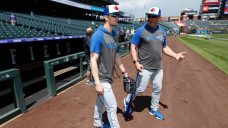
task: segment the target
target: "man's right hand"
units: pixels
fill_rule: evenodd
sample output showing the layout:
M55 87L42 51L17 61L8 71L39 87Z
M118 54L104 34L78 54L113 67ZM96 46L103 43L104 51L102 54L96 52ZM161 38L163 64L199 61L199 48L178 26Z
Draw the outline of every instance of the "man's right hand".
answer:
M143 64L142 66L139 62L136 62L135 65L137 71L140 72L142 71L144 67L143 68Z
M99 84L100 85L96 85L95 88L98 95L103 95L104 92L103 87Z

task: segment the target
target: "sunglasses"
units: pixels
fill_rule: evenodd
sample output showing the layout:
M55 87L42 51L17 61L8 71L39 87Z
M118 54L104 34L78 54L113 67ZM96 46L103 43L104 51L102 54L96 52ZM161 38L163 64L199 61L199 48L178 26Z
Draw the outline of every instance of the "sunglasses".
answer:
M158 18L158 16L151 15L147 15L148 18Z
M110 14L111 17L115 18L119 17L119 14Z

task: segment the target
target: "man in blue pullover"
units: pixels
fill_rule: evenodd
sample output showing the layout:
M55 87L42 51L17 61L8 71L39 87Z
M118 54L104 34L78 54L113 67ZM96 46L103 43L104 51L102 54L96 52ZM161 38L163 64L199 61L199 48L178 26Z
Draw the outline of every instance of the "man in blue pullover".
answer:
M126 78L128 76L124 67L121 61L120 55L118 53L117 42L118 38L116 34L113 30L113 29L118 23L119 10L119 6L117 5L109 5L104 8L104 17L105 21L103 26L100 26L92 36L91 40L90 49L91 55L90 53L91 63L92 75L93 75L95 83L95 87L97 94L97 98L95 106L94 119L94 127L97 128L103 128L102 113L103 104L105 107L107 112L108 120L110 124L111 128L120 128L119 123L117 117L117 104L112 88L114 70L115 64L116 64Z

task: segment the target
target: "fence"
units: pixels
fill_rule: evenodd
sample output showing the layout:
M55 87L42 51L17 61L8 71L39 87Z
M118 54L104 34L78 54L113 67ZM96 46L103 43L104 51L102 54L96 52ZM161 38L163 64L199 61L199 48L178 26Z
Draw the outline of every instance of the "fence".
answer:
M63 90L74 83L75 83L80 80L84 78L84 73L85 71L83 69L83 57L85 56L84 52L80 52L75 54L69 55L63 57L52 59L53 60L44 61L45 74L46 78L47 87L49 96L55 96L59 91ZM80 59L79 65L78 65L76 65L76 69L79 66L80 72L78 77L64 84L59 87L56 86L56 83L55 76L59 74L56 72L54 72L53 67L57 65L63 64L70 61L78 59Z
M25 100L23 96L23 92L22 88L21 79L19 71L19 69L8 69L10 70L1 71L0 74L0 82L9 80L13 80L13 83L12 88L14 93L15 99L15 108L12 110L8 111L5 113L1 115L0 116L0 124L4 122L10 118L11 118L16 115L20 113L21 112L25 112L26 108L25 104Z

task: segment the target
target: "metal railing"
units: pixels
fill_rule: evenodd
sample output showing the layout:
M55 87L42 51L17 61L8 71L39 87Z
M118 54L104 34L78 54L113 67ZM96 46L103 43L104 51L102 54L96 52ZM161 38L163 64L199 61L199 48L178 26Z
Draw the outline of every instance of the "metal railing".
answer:
M22 112L25 112L26 110L25 100L23 95L24 95L22 87L22 85L19 69L8 69L10 70L1 71L0 74L0 82L9 80L13 80L13 84L12 87L15 98L16 105L15 103L15 109L9 111L1 115L0 116L0 124L11 118L16 115Z
M54 96L59 92L63 90L69 86L77 82L78 81L82 80L85 76L84 77L85 71L83 71L83 57L85 56L84 52L80 52L78 53L77 53L61 57L45 61L44 62L45 73L47 86L49 96ZM79 71L79 76L72 80L64 84L59 87L57 87L55 78L54 71L53 67L57 65L63 64L70 61L75 60L77 59L80 59L79 65L80 73Z

